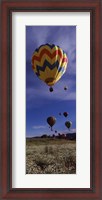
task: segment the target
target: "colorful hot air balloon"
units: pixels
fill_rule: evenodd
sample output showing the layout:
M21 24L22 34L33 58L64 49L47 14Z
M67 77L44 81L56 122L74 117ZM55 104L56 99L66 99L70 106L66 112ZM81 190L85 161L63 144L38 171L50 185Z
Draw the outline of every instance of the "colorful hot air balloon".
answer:
M53 86L62 76L65 72L67 67L68 59L66 54L60 47L53 44L44 44L46 45L41 45L38 49L37 48L33 54L32 59L32 67L36 75L49 86L50 86ZM53 88L51 87L50 90L52 93L53 89Z
M52 131L52 127L56 122L56 118L52 116L51 116L47 118L47 122L50 126L51 127L51 131Z
M69 130L72 125L72 122L71 121L67 121L66 120L65 125Z
M62 114L66 117L69 115L67 114L69 113L65 112Z

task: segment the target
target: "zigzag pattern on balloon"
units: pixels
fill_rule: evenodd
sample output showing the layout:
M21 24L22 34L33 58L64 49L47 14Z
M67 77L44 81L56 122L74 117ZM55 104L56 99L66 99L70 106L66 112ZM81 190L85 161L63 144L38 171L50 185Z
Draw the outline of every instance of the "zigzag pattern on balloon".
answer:
M40 61L42 62L35 61L33 66L32 67L35 72L37 72L37 66L41 67L41 69L44 65L49 63L50 66L52 65L53 67L54 63L58 63L59 66L62 67L66 64L67 64L67 60L65 56L65 59L64 57L62 61L59 56L58 58L57 56L56 60L55 58L51 60L50 60L48 56L45 57L45 55L42 60ZM46 63L47 61L48 63Z
M35 72L38 77L40 75L40 71L43 71L44 72L47 66L48 67L49 67L50 70L52 70L56 67L58 72L62 71L62 73L65 69L63 68L66 68L66 65L60 66L58 61L57 61L54 63L52 64L54 65L50 64L46 59L43 65L44 66L40 66L38 65L36 66L36 70L34 69ZM64 64L64 63L63 62L63 64Z
M46 79L51 78L55 79L58 73L57 67L56 66L53 70L49 70L51 69L47 67L46 68L44 72L42 71L38 72L40 73L39 78L40 78L45 81ZM59 72L59 74L60 74L60 73Z
M60 71L59 74L56 67L52 70L50 70L47 66L44 72L42 71L40 71L40 75L39 78L45 82L47 81L47 85L52 86L53 85L61 78L62 74Z
M58 61L60 66L62 62L62 58L61 60L60 56L57 56L52 59L47 55L44 54L41 59L40 61L34 60L34 62L33 69L34 67L36 71L36 66L41 66L41 68L44 64L45 60L46 60L52 65L57 61Z
M45 68L44 72L40 70L39 72L40 74L38 77L42 80L46 82L46 78L48 80L49 78L49 82L46 83L50 86L51 86L55 84L61 77L65 72L67 67L66 63L64 63L63 69L62 67L59 73L57 67L56 67L53 69L52 70L48 67Z
M42 69L43 67L46 63L47 61L51 67L51 64L53 67L54 63L58 63L59 66L62 67L66 64L67 64L66 59L61 60L59 59L55 60L51 62L48 58L47 56L45 60L45 57L44 60L41 62L35 62L34 66L32 67L35 72L37 72L37 66L41 67Z
M51 49L55 47L55 45L53 44L46 43L46 44L39 46L40 47L35 50L36 51L38 52L42 47L46 47L46 46L50 48ZM57 47L59 47L58 45Z
M51 62L52 63L58 59L59 60L63 60L61 59L66 58L66 63L68 61L67 58L67 57L65 53L63 55L62 52L60 50L56 50L52 53L46 49L43 49L40 53L34 54L33 55L32 59L32 63L35 67L36 63L34 62L38 62L43 64L45 58L46 56L50 63Z
M56 46L55 46L51 49L49 46L45 45L46 46L41 46L41 48L38 48L40 49L36 51L35 49L35 52L32 54L35 55L33 54L38 55L44 50L48 50L47 51L51 52L51 54L55 53L53 52L57 50L61 51L61 52L63 56L64 51L63 53L62 49Z
M40 54L42 50L46 49L47 50L53 54L55 50L60 50L63 56L64 52L61 48L57 46L53 46L53 48L49 48L51 47L47 45L42 45L39 49L35 50L34 54L33 55L35 54L36 55Z
M35 50L34 54L33 52L33 57L35 55L39 57L43 50L45 50L51 53L52 55L55 51L59 51L59 52L61 55L62 57L64 53L65 55L65 53L61 48L57 46L53 46L52 50L48 45L42 45L39 49Z

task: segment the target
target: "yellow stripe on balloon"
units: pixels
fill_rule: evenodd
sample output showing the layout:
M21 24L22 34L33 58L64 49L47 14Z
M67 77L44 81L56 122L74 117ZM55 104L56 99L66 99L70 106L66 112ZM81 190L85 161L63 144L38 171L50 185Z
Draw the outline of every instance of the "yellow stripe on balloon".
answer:
M55 82L55 83L61 78L62 74L63 73L59 72L56 77Z
M55 67L55 68L51 70L51 69L48 68L50 67L46 67L45 71L43 72L44 71L39 71L40 76L39 74L39 76L43 81L47 79L47 78L54 77L57 72L57 67Z

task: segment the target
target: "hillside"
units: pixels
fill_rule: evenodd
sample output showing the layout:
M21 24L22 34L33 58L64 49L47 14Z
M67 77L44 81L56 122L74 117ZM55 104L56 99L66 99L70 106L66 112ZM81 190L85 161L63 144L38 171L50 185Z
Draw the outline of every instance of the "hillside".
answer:
M27 138L26 143L26 173L29 174L75 174L76 172L76 144L75 140L62 139L54 138Z

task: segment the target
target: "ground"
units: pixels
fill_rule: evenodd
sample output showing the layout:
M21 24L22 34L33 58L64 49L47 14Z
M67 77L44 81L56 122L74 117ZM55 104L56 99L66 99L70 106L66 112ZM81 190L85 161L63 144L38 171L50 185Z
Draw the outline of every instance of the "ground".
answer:
M73 141L65 139L47 138L34 138L30 139L26 139L26 173L29 174L75 174L76 172L76 141Z

